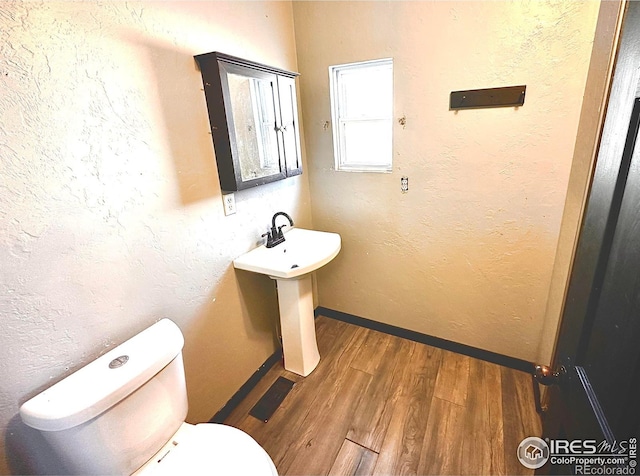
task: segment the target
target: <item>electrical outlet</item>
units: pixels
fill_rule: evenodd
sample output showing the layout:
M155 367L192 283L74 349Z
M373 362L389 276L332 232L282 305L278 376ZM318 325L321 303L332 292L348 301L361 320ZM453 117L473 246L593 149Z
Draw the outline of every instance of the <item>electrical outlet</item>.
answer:
M408 193L409 187L408 181L408 177L404 176L406 177L401 177L401 192L404 193Z
M230 194L222 194L224 208L224 212L226 216L231 215L236 213L236 208L235 197L233 193L228 193Z

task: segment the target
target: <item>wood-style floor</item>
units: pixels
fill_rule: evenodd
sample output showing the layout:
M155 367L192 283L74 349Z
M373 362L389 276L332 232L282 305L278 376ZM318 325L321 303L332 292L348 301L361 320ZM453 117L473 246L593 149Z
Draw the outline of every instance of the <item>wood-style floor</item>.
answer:
M541 435L540 421L535 409L530 375L514 370L444 350L320 316L316 321L317 337L322 361L306 379L286 371L278 362L224 422L247 432L262 445L272 458L280 475L474 475L533 474L517 461L516 448L524 437ZM297 383L267 423L248 415L250 409L280 375Z

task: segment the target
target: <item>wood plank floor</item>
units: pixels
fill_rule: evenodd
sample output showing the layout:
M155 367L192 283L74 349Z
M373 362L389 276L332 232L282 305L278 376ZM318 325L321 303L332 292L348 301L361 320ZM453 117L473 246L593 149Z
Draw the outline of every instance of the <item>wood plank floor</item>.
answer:
M320 364L306 379L286 371L280 363L275 365L228 418L225 423L244 430L260 443L273 459L280 475L476 475L533 474L516 459L516 448L524 437L541 435L540 421L535 409L530 374L321 316L316 321L318 344L321 356ZM267 423L248 415L250 409L279 376L295 381L294 387Z

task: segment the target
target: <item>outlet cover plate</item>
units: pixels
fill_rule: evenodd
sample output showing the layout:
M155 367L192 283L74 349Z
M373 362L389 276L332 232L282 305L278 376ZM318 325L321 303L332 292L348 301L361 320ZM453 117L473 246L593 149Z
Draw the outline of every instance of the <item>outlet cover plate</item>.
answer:
M236 208L235 197L233 193L230 193L222 195L224 208L224 212L226 216L231 215L236 213Z

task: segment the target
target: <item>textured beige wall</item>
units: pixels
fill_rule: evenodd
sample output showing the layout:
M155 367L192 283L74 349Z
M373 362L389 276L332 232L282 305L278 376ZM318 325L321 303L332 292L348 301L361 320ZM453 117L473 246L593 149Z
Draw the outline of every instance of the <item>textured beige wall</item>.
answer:
M275 211L287 210L300 225L311 225L307 174L236 195L238 214L224 217L201 79L192 55L217 50L287 69L297 69L291 4L287 2L0 2L0 315L3 323L0 335L0 474L28 471L27 461L52 474L56 467L40 466L30 446L40 442L20 424L18 408L25 400L162 317L172 318L185 333L185 359L191 422L207 421L274 351L277 308L274 284L266 277L233 271L231 260L254 246Z
M598 2L294 2L294 15L311 186L314 225L343 235L342 253L318 274L319 305L530 361L537 358L588 66L598 10ZM406 117L406 126L396 123L394 130L394 165L392 174L347 173L334 171L331 133L327 66L385 57L394 58L395 118ZM525 107L448 111L449 91L524 84L528 85ZM410 193L400 194L400 176L409 176Z

